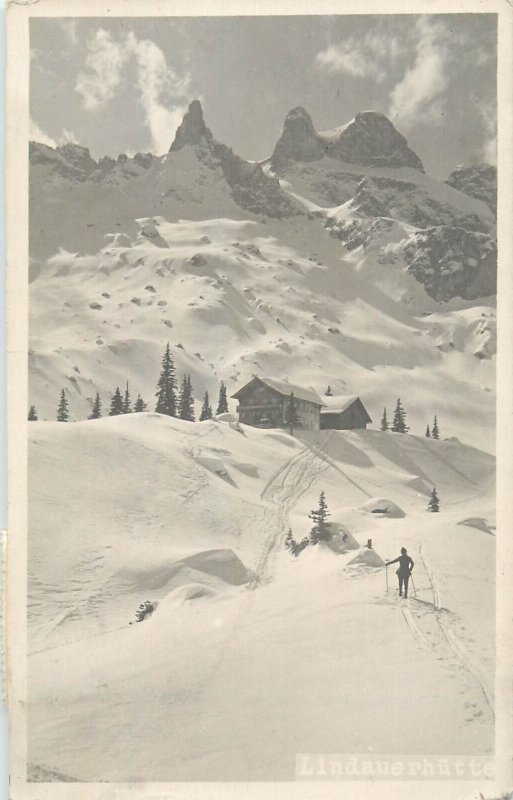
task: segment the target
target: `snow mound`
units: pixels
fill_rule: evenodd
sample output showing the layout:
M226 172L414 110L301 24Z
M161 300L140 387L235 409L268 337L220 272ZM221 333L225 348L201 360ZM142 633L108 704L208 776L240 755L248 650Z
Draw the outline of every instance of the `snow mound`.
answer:
M335 522L331 522L326 524L332 537L327 542L328 547L334 552L342 554L351 550L356 550L360 548L360 545L348 530L341 524Z
M163 607L170 605L183 605L186 601L190 601L198 599L209 598L213 597L215 593L212 589L204 585L197 583L190 583L177 588L172 591L161 601L160 605Z
M391 500L385 498L375 497L377 498L372 498L360 506L361 510L383 517L397 518L401 518L405 517L405 512Z
M214 418L217 421L229 423L235 423L238 421L236 416L228 412L227 412L216 415Z
M362 548L356 556L349 562L347 566L355 565L360 565L373 568L379 568L385 565L385 563L381 557L374 550L366 548Z

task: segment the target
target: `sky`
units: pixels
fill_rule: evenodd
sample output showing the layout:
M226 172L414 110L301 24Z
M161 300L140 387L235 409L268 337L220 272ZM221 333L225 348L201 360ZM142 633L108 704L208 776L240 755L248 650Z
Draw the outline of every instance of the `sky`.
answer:
M269 157L281 133L286 112L301 105L310 113L316 131L328 130L350 121L358 111L373 110L385 113L423 161L427 172L437 178L445 178L458 164L496 160L496 16L492 14L368 15L249 17L32 18L30 22L31 68L30 111L30 138L54 146L71 140L88 148L94 158L149 151L160 154L167 152L189 103L197 97L202 102L205 119L215 138L244 158L257 161Z

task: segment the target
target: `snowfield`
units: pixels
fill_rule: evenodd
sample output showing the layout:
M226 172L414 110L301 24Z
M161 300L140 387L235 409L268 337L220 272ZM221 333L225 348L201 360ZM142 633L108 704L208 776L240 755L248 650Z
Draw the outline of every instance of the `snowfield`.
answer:
M221 219L172 223L157 217L138 219L139 235L132 240L118 236L97 254L83 255L61 252L33 269L30 290L29 398L36 406L40 419L54 419L61 387L69 394L71 419L87 419L98 390L107 409L116 385L123 389L127 380L134 399L139 391L152 409L163 349L169 340L178 376L190 373L198 410L205 390L215 400L221 379L226 383L229 396L255 374L284 377L324 394L328 383L335 394L359 394L377 427L385 404L390 418L398 395L402 399L411 431L422 435L436 413L444 436L455 436L488 451L494 451L495 308L490 304L453 300L442 309L407 272L397 266L388 269L360 249L350 254L315 220L296 218L264 222Z
M374 431L289 433L234 426L229 417L196 424L148 413L65 424L42 422L29 424L29 775L33 780L124 781L162 781L293 780L296 753L492 754L494 732L494 459L488 453L456 442ZM319 543L294 558L283 546L289 526L299 541L312 527L307 513L316 506L321 490L325 490L332 523L353 536L361 548L372 538L375 560L395 558L404 545L415 562L409 600L398 601L394 568L386 569L369 565L365 548L340 554ZM137 606L149 599L156 609L144 622L134 623ZM427 501L435 484L441 499L440 514L427 513Z

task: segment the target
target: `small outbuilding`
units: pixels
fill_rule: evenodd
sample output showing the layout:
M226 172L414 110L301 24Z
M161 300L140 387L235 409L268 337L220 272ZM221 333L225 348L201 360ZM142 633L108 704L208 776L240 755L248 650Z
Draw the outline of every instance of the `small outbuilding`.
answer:
M335 396L325 395L323 398L323 407L320 414L320 429L327 429L343 430L362 429L366 429L367 424L373 422L358 396L349 396L341 395Z

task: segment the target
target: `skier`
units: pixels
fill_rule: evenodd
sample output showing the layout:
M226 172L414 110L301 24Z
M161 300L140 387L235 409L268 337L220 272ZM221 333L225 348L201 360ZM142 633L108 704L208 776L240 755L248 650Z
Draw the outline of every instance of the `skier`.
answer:
M406 548L402 547L400 556L393 560L386 562L386 566L399 562L399 567L396 572L399 582L399 595L402 596L402 590L404 585L404 597L407 598L408 594L408 584L410 576L414 566L414 561L407 553Z

